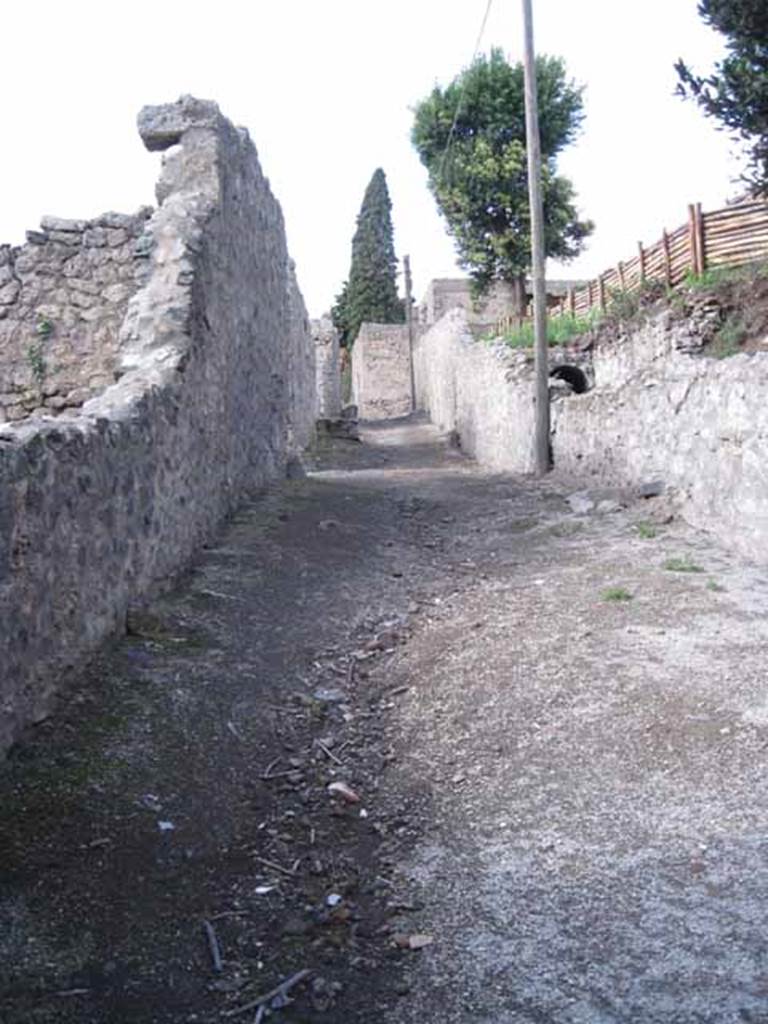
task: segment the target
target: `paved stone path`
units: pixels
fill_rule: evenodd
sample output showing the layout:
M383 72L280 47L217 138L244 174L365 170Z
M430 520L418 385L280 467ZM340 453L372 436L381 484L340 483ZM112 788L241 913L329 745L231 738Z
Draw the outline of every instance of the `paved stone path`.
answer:
M364 446L341 443L318 459L316 473L252 500L171 591L131 617L130 635L111 644L70 687L52 718L29 732L0 771L0 1021L7 1024L256 1020L260 996L305 968L313 972L269 1004L271 1022L391 1023L768 1022L768 809L766 805L768 586L765 573L741 564L669 516L663 498L575 516L564 497L578 486L555 478L542 483L484 474L417 421L369 429ZM328 795L333 782L350 786L361 802Z

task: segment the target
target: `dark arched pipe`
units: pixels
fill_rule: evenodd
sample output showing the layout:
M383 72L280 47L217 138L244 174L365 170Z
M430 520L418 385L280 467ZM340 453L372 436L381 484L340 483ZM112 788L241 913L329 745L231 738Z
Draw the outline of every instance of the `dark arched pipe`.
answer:
M550 377L561 379L567 382L576 394L581 394L585 392L589 389L589 383L585 374L579 367L567 364L561 364L552 368L550 372Z

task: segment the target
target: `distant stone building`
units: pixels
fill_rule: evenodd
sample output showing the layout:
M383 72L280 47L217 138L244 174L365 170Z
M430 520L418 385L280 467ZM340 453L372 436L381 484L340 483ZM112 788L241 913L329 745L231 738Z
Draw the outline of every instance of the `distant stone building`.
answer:
M364 323L361 327L352 349L352 400L358 407L360 420L377 420L395 418L407 415L411 412L413 403L408 328L403 324L382 324Z
M506 282L495 282L483 299L477 300L472 297L470 280L466 278L441 278L431 282L418 309L418 323L423 327L436 323L450 309L460 308L464 310L470 327L478 332L492 327L501 320L515 313L515 305L512 285ZM547 281L549 305L555 305L573 287L578 287L581 282L567 281ZM532 299L532 286L529 281L527 297L529 305Z
M374 420L394 418L409 414L413 406L413 391L408 329L404 324L389 325L364 323L352 349L352 399L358 406L361 420ZM512 285L498 281L480 301L473 300L469 278L442 278L431 282L414 318L414 333L416 340L452 310L462 309L472 335L476 337L493 329L499 322L514 314L514 299ZM567 281L549 281L547 285L550 305L555 305L576 283Z

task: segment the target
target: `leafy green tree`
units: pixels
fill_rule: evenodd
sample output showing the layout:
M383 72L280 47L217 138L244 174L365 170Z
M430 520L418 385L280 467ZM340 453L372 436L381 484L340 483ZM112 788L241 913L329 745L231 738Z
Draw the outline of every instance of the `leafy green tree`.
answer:
M521 308L524 301L524 280L530 268L530 221L526 145L524 71L522 64L510 65L499 48L478 58L444 89L438 86L416 106L411 140L429 174L429 185L456 245L460 265L469 272L477 293L485 292L495 279L515 283ZM571 181L555 173L557 155L577 137L583 121L582 89L567 78L563 60L540 55L536 62L542 157L546 256L566 260L579 255L594 225L579 218Z
M768 3L764 0L700 0L698 11L703 20L726 37L727 56L716 65L713 73L707 76L698 76L681 60L675 65L679 78L678 91L682 96L694 98L706 115L720 122L720 127L731 132L746 144L748 163L744 178L757 192L768 193Z
M379 167L374 173L367 187L357 219L357 226L352 242L350 273L332 310L332 320L340 333L342 344L351 348L362 322L393 323L404 322L404 307L398 296L396 283L397 261L394 250L391 203L384 171Z

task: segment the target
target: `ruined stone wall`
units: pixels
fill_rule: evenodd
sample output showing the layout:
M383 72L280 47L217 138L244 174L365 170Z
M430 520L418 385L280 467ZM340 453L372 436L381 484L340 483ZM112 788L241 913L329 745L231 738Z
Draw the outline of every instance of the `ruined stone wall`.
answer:
M248 134L225 121L214 104L187 98L166 107L144 109L139 128L149 150L167 149L158 190L159 208L145 225L141 258L147 262L142 287L131 297L120 333L114 383L79 409L54 418L35 417L0 428L0 750L8 746L23 725L40 717L58 680L108 633L122 626L128 605L183 565L245 492L284 472L289 453L309 442L314 410L314 361L308 326L288 257L282 214L264 177Z
M395 418L407 415L412 411L412 394L408 330L405 324L382 324L364 323L361 327L352 349L352 400L358 407L360 418L364 420L377 420Z
M768 355L762 352L715 359L703 355L699 323L680 321L664 311L630 333L623 329L596 345L588 375L595 385L584 394L566 394L552 402L552 447L556 470L582 480L630 486L661 479L688 521L714 534L721 542L760 562L768 561ZM513 472L533 471L534 389L532 355L473 340L462 310L448 313L416 342L415 355L417 402L444 431L456 431L461 448L488 468ZM550 366L574 362L572 353L551 350Z
M342 406L339 334L329 317L325 316L312 322L312 332L315 346L318 404L318 418L334 420L340 416Z
M140 258L143 234L151 209L147 208L134 215L110 213L91 221L44 217L40 231L28 231L28 243L22 247L0 246L0 420L18 421L31 414L52 413L82 405L89 397L113 382L119 344L119 332L131 295L138 289L146 262Z
M768 561L768 353L742 354L716 360L696 353L697 344L685 325L662 313L634 332L598 347L594 354L595 389L583 395L573 396L553 408L553 451L557 468L608 482L633 484L660 478L679 501L685 517L751 559Z
M491 325L511 313L515 306L512 286L504 282L495 282L481 301L474 299L471 292L470 281L464 278L453 278L449 279L432 279L419 309L419 321L424 326L430 326L438 321L450 310L457 308L464 310L468 324L475 326Z
M296 456L314 440L318 401L316 374L316 350L309 316L297 281L295 264L290 260L287 280L289 317L288 362L286 371L288 386L288 424L287 449L290 455Z
M490 468L503 471L526 472L533 468L532 434L533 428L533 378L530 354L473 339L464 309L452 309L416 341L414 352L414 363L417 403L443 431L456 431L462 450Z

